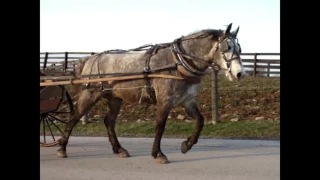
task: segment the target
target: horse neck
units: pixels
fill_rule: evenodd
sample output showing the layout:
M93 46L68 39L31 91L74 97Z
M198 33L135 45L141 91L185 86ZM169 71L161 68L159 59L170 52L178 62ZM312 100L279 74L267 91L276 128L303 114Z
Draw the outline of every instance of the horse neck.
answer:
M191 41L190 42L186 41L181 41L180 46L181 51L186 54L189 55L202 59L205 59L205 56L208 54L201 54L197 51L198 47L197 46L198 43L195 43ZM188 60L193 62L192 63L196 66L197 69L201 71L205 71L208 67L208 64L203 62L198 61L193 59Z

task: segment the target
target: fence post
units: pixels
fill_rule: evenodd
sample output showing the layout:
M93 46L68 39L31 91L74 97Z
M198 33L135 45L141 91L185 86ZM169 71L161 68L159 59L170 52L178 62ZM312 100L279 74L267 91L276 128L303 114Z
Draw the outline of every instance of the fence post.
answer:
M254 56L254 64L253 77L256 77L256 73L257 59L257 53L255 53Z
M73 63L73 73L77 72L76 71L76 65L74 61Z
M65 65L64 69L64 72L66 72L68 68L68 52L65 52L65 62L64 67Z
M271 66L270 68L270 62L268 62L267 76L268 77L270 77L270 70Z
M218 103L219 99L218 88L218 71L214 70L211 74L211 104L212 120L212 124L216 124L220 122L219 117L219 108Z
M45 71L47 63L48 57L48 52L45 53L45 54L43 67L43 71Z

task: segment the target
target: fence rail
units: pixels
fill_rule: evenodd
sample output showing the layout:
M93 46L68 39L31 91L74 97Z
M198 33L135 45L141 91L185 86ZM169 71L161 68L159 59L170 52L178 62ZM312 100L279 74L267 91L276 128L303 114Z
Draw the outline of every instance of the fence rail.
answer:
M242 53L241 55L243 64L248 75L255 77L280 77L280 53ZM49 71L57 69L61 69L65 68L64 72L65 71L73 71L76 67L76 63L73 63L80 58L85 56L89 56L99 52L40 52L40 68L44 71ZM59 66L61 68L55 68L55 66Z

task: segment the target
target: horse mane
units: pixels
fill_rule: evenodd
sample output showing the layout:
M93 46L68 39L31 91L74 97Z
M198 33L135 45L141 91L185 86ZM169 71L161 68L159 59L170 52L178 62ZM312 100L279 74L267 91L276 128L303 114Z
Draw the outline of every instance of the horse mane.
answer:
M189 38L198 36L204 34L213 35L215 39L219 37L223 34L223 31L222 30L212 29L205 29L201 30L197 30L188 34L184 36L181 37L184 38L188 37Z

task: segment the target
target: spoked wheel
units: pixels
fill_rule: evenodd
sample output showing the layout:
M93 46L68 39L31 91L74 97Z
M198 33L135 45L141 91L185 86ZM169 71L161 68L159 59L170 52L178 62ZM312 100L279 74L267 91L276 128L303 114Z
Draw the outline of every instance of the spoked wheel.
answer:
M70 119L74 112L74 108L71 97L67 91L64 86L48 86L40 90L40 146L45 147L49 147L57 145L59 142L59 140L64 133L64 129L67 123Z

